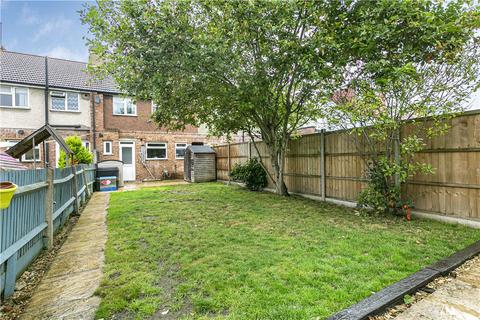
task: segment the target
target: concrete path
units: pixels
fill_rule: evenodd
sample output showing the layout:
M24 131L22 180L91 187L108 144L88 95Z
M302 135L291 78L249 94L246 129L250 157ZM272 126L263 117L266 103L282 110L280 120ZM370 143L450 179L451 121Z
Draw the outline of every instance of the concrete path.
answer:
M99 284L102 276L102 269L104 261L104 247L107 235L105 222L106 212L109 200L109 193L95 192L82 213L77 223L58 253L54 261L37 288L21 319L93 319L96 310L100 302L100 298L93 295Z
M476 320L480 319L480 257L476 257L464 270L460 269L457 273L457 277L441 285L436 291L417 302L394 319L398 320L424 319L441 320L451 320L455 319L470 320Z

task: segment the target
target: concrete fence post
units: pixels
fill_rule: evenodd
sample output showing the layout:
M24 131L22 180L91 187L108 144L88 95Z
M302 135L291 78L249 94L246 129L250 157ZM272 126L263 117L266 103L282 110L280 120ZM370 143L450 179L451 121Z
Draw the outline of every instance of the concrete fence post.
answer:
M44 245L46 249L50 249L53 244L53 225L54 203L54 170L50 168L46 168L46 181L47 183L45 199L45 222L47 223L47 227L45 231L44 241Z
M86 196L89 197L91 196L91 193L89 189L88 184L89 181L87 179L86 169L88 168L84 167L83 170L82 176L83 174L83 179L85 187Z
M228 159L228 181L230 184L231 176L230 178L231 170L231 165L230 148L230 143L228 143L227 155Z
M320 183L321 199L323 201L325 201L326 197L326 180L325 159L325 129L321 129L320 138L320 169L321 179Z

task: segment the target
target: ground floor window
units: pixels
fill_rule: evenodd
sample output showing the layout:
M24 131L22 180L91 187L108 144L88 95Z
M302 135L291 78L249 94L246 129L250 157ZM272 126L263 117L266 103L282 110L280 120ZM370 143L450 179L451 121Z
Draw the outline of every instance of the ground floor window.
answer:
M187 147L187 144L185 143L176 143L175 146L175 155L176 159L184 159L185 151Z
M41 160L40 149L40 145L36 145L38 146L35 146L34 150L30 150L26 153L22 155L21 161L26 162L33 162L34 160L34 154L35 156L35 162L39 162ZM14 140L9 140L8 142L7 140L8 147L11 147L18 143L18 141Z
M149 160L158 160L167 159L167 143L147 143L146 146L146 159Z
M103 154L106 155L112 155L112 141L104 141L103 146Z

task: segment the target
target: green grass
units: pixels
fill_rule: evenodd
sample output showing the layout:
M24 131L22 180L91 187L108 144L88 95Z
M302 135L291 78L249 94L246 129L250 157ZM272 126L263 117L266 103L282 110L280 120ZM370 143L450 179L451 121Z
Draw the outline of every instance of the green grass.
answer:
M105 274L98 292L102 299L97 318L143 319L150 316L160 319L203 319L215 317L219 319L322 319L366 297L388 285L480 239L479 231L456 225L449 225L426 220L405 221L399 218L356 215L354 210L296 197L286 198L267 193L255 193L235 187L214 183L175 186L112 194L108 216Z

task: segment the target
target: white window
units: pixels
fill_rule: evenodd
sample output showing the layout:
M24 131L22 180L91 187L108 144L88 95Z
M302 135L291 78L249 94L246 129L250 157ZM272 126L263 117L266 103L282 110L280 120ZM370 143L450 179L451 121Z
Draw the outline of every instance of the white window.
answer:
M176 159L184 159L185 151L187 147L187 144L185 143L176 143L175 146L175 155Z
M41 160L40 151L40 145L36 145L34 149L35 150L30 150L24 154L22 156L21 161L26 162L33 162L34 160L34 153L35 155L35 162L39 162ZM18 141L13 140L9 140L11 141L8 141L8 147L11 147L18 143Z
M87 140L83 140L82 143L83 146L89 151L90 151L90 142Z
M50 93L51 97L51 110L60 111L79 111L79 94L74 92L69 92L53 91Z
M103 154L106 155L112 155L112 141L104 141L103 144Z
M149 160L156 160L167 159L167 143L147 143L146 146L146 159Z
M119 97L113 97L113 114L116 115L127 115L134 116L137 114L136 105L131 99Z
M28 89L23 87L17 87L1 85L0 88L0 106L7 107L11 107L28 108Z
M156 105L152 100L151 105L152 109L152 113L153 113L158 109L158 105Z

